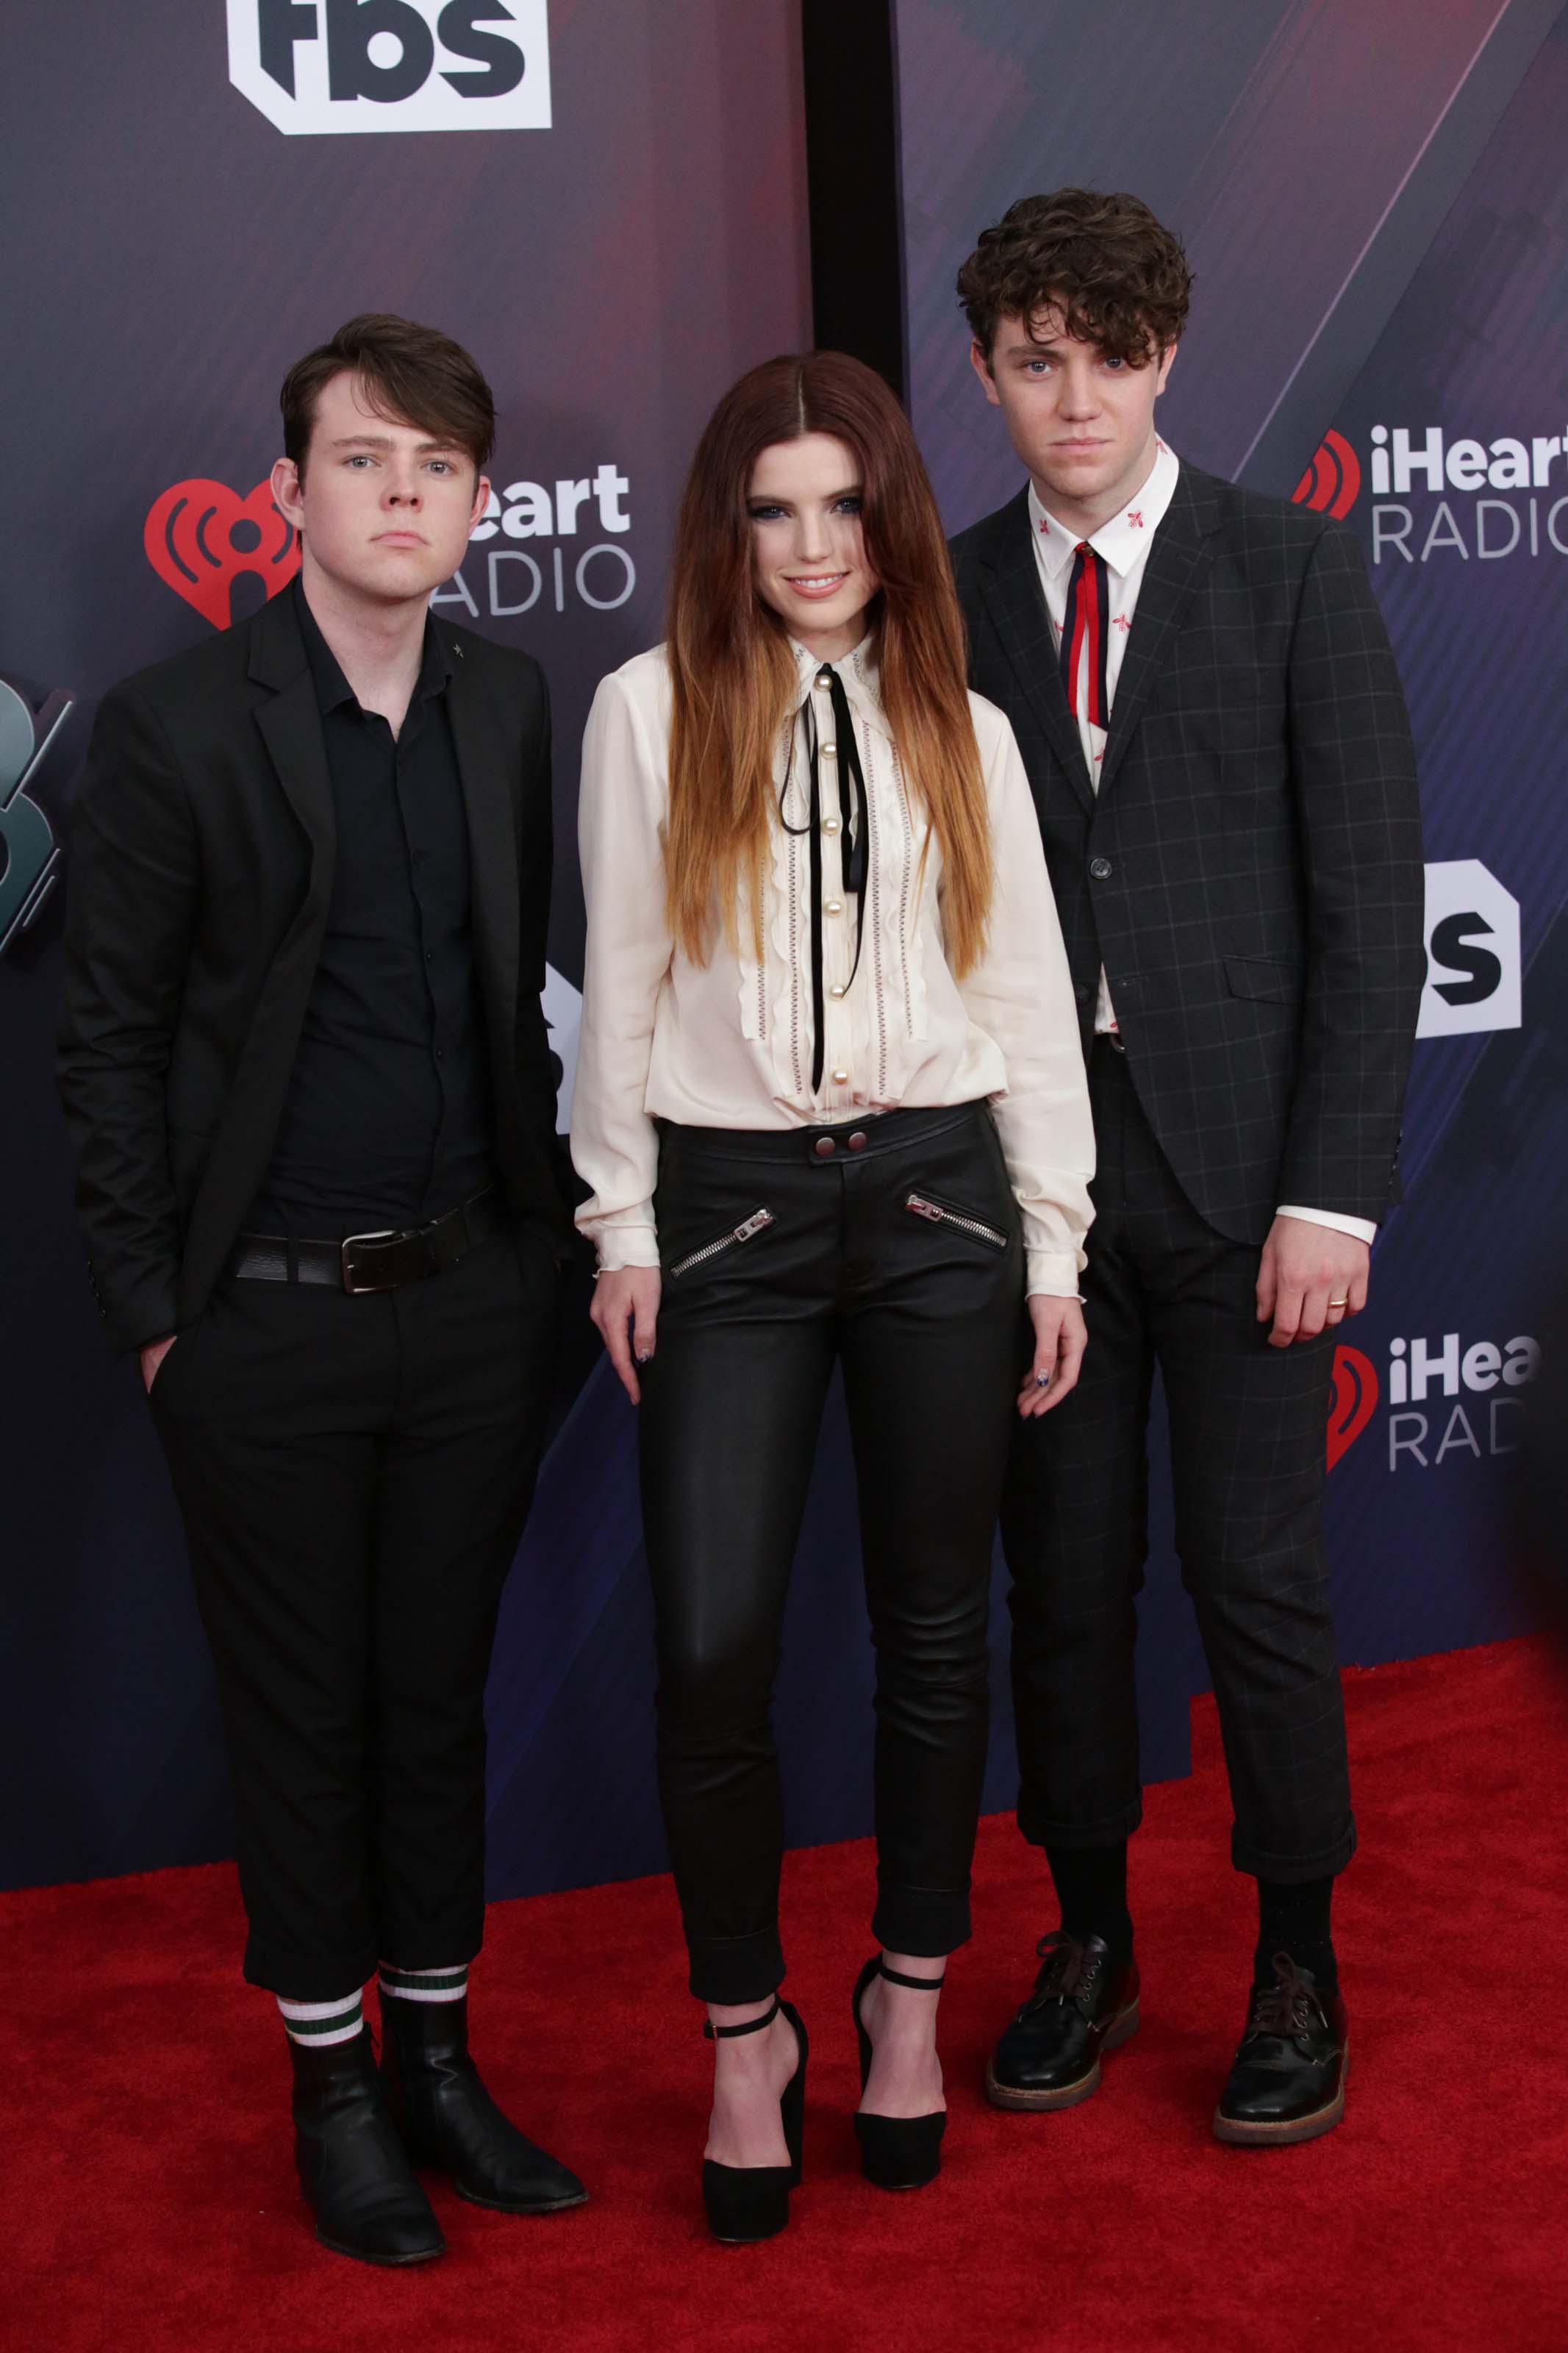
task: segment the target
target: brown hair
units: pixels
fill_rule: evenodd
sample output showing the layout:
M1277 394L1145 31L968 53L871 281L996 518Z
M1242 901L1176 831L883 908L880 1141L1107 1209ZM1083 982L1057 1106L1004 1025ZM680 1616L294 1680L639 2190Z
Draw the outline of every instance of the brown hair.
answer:
M1186 319L1192 278L1181 244L1140 198L1126 193L1107 195L1071 187L1016 201L998 223L986 229L958 273L957 292L974 338L988 359L1003 318L1032 319L1047 304L1061 308L1068 334L1093 343L1110 355L1142 367L1178 341Z
M942 915L952 966L961 976L981 954L992 894L991 845L984 780L965 689L965 638L935 501L908 419L889 387L868 366L841 353L779 356L750 371L721 400L700 439L684 491L673 551L667 652L674 691L666 856L668 916L672 934L694 961L705 963L716 909L733 941L739 881L747 880L757 953L762 954L763 880L775 814L774 754L797 684L784 627L756 590L747 495L754 464L765 448L818 433L847 443L859 465L866 559L882 584L868 615L875 638L881 699L911 794L924 808L942 858Z
M298 361L286 376L279 396L286 454L302 473L319 396L330 381L345 371L359 376L374 413L391 420L407 423L468 451L481 473L494 448L495 409L489 386L468 353L447 335L394 314L364 312L350 320L327 342Z

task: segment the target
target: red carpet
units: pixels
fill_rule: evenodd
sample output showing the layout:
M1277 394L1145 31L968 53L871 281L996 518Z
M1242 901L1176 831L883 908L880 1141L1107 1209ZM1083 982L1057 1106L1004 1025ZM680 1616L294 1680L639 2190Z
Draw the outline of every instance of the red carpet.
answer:
M942 2016L952 2115L943 2178L928 2192L890 2199L860 2180L847 2116L855 2094L847 1993L865 1949L871 1855L862 1843L800 1853L785 1866L791 1986L813 2032L805 2180L786 2237L752 2251L717 2248L700 2227L697 2184L710 2058L682 1983L669 1887L658 1880L495 1906L477 1991L478 2051L502 2101L589 2179L589 2208L534 2222L485 2213L435 2192L451 2253L412 2273L378 2273L317 2250L294 2189L286 2122L287 2059L275 2017L236 1977L240 1923L233 1873L223 1866L0 1897L11 2015L24 2040L6 2068L5 2342L41 2352L223 2353L479 2353L489 2347L568 2353L712 2347L720 2353L1037 2347L1072 2353L1463 2347L1555 2353L1568 2347L1568 2117L1557 1973L1568 1939L1561 1809L1568 1771L1568 1698L1538 1645L1518 1642L1347 1677L1363 1852L1343 1883L1337 1916L1354 2040L1349 2116L1336 2135L1300 2149L1253 2153L1215 2145L1207 2121L1235 2035L1252 1931L1250 1888L1227 1868L1226 1800L1212 1707L1198 1709L1194 1778L1152 1790L1133 1862L1146 2022L1089 2103L1052 2120L992 2113L977 2091L988 2040L1026 1985L1032 1938L1048 1924L1037 1866L1004 1818L983 1826L973 1944L953 1966Z

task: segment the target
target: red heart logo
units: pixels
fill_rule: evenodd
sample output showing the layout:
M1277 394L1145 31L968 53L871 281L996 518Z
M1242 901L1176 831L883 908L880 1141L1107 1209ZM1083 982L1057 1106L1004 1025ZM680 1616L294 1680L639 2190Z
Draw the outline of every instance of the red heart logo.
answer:
M146 517L143 549L158 575L217 629L230 625L232 582L244 572L260 577L269 598L286 586L299 569L300 554L296 533L274 503L269 482L263 480L243 501L224 483L196 477L171 486L156 501Z
M1336 1346L1332 1373L1332 1390L1327 1431L1327 1463L1331 1471L1364 1430L1379 1402L1379 1379L1372 1361L1360 1351L1342 1345Z

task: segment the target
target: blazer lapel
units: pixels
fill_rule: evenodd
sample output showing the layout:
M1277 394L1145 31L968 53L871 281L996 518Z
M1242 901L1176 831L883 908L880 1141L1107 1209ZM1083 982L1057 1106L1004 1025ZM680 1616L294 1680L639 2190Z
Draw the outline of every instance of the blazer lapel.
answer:
M468 667L460 640L444 639L452 662L447 701L469 838L473 928L487 1014L497 1043L497 1063L509 1063L516 1020L519 973L519 883L517 839L507 749L492 712L468 674Z
M1024 698L1082 803L1092 809L1095 797L1077 723L1069 709L1035 557L1026 491L998 513L992 548L984 560L982 593L986 609Z
M1110 786L1178 627L1212 558L1208 542L1218 522L1218 507L1204 476L1183 465L1173 501L1151 545L1115 691L1100 782L1101 797Z
M336 828L319 705L305 646L291 605L291 592L285 592L267 605L256 617L249 675L272 691L272 700L258 707L256 720L280 786L311 846L310 885L300 916L302 923L322 915L330 900L335 866Z

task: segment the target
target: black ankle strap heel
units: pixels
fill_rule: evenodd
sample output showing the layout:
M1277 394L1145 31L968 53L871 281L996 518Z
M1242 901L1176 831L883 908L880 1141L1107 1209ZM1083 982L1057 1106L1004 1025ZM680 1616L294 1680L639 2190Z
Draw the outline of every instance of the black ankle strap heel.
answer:
M945 2110L915 2118L893 2118L857 2111L854 2121L865 2177L875 2185L890 2190L921 2188L936 2178L941 2169L941 2147L946 2123ZM872 2063L873 2044L861 2021L861 2005L867 1990L877 1977L914 1990L939 1992L945 1978L921 1978L889 1968L879 1954L865 1964L852 1995L852 2015L858 2044L861 2088L864 2093Z
M784 2167L735 2168L704 2158L702 2171L703 2198L710 2229L718 2240L731 2244L752 2243L776 2235L788 2225L790 2191L802 2179L804 2103L808 2045L805 2025L794 2005L775 1997L770 2009L756 2019L716 2029L710 2021L704 2021L703 2034L709 2040L730 2039L763 2031L782 2013L795 2031L798 2048L797 2064L781 2096L779 2108L790 2162Z

